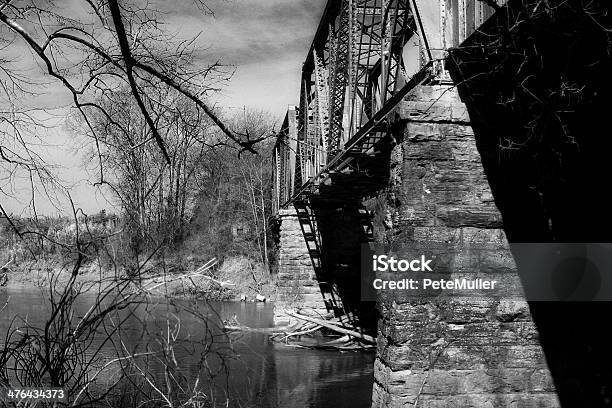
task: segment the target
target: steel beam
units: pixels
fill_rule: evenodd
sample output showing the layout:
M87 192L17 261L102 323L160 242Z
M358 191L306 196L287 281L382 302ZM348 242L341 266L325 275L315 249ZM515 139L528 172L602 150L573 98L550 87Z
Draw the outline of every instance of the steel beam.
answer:
M351 36L353 8L353 0L341 0L341 7L338 26L333 33L330 70L330 120L329 135L327 143L330 158L340 149L340 145L343 128L343 119L346 90L349 74L349 67L351 40Z
M445 79L442 61L448 47L455 46L472 32L492 14L492 9L479 0L329 0L302 69L300 101L295 120L295 137L289 136L288 142L295 139L292 157L290 153L291 149L275 151L275 169L282 174L289 173L288 177L275 177L275 192L279 197L299 194L294 192L315 187L324 169L334 171L352 156L365 154L381 138L385 118L406 91L408 84L414 84L424 72L432 72L437 82ZM403 59L408 54L418 59L418 64L412 64L411 75L420 66L422 70L410 79L406 73L406 65ZM411 47L418 47L417 52L404 50L409 41ZM414 34L418 35L418 41L410 40ZM496 0L501 5L507 0Z

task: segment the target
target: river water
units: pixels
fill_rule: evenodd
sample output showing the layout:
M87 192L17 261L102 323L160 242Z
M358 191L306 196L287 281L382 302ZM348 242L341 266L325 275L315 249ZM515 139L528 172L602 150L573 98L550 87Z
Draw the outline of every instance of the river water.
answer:
M121 326L122 347L108 343L102 345L103 362L118 357L117 347L127 349L133 354L160 349L162 344L174 335L173 350L178 371L184 376L184 383L193 385L198 378L198 388L212 398L215 407L301 408L306 407L320 408L369 407L373 380L373 353L326 351L301 349L271 342L268 335L255 332L225 333L221 328L222 320L234 318L250 327L263 328L273 326L273 306L269 304L230 302L182 301L171 306L153 301L134 310ZM45 294L36 290L12 290L0 290L0 307L9 299L8 304L0 314L0 346L4 340L10 322L16 316L26 320L30 326L42 326L49 313L49 304ZM75 304L75 316L84 316L95 297L84 295ZM153 362L147 367L162 379L164 370ZM98 376L97 385L112 380L112 375L104 372ZM87 346L93 351L100 343L98 339Z

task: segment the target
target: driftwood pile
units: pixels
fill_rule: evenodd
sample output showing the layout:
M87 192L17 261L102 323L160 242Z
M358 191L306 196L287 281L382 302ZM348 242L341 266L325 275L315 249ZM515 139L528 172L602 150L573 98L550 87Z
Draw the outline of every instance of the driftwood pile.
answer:
M270 340L293 347L315 349L356 350L369 350L375 347L376 339L368 334L363 333L345 317L344 321L331 315L318 317L291 312L285 312L288 316L292 317L298 321L290 326L259 329L250 328L239 323L235 317L230 321L225 321L224 326L226 331L243 331L258 332L270 334Z

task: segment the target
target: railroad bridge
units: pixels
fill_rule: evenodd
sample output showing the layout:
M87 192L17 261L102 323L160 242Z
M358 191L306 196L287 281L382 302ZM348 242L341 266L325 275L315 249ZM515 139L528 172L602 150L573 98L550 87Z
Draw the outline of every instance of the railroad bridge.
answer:
M378 338L372 407L595 407L612 405L608 338L597 316L610 312L609 304L546 303L499 299L494 301L462 299L417 301L390 294L380 295L376 302L361 301L360 274L361 244L371 242L393 244L435 242L454 248L488 245L507 255L493 261L519 283L521 260L512 254L512 242L584 241L609 242L611 237L610 200L601 192L602 176L611 170L604 152L610 151L610 138L592 138L605 120L611 87L607 36L596 28L602 20L583 18L576 1L555 2L554 12L538 12L551 2L488 0L329 0L302 68L300 102L289 108L274 150L274 178L273 201L277 215L279 258L278 285L281 303L289 307L308 306L337 314ZM592 102L548 109L540 103L558 88L570 93L578 89L590 91ZM571 142L562 138L571 133Z

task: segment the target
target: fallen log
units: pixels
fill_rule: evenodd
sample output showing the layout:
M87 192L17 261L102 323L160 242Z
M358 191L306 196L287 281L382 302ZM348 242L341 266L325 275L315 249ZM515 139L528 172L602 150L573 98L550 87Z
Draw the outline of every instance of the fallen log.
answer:
M353 330L354 326L347 325L347 323L340 321L329 319L326 318L325 321L326 321L330 324L332 324L338 327L343 328L349 330Z
M239 331L244 332L251 332L267 334L274 336L284 335L287 332L278 332L279 328L274 327L268 328L254 328L244 325L228 324L224 324L222 328L226 331L233 332Z
M305 331L309 330L313 328L317 328L319 329L322 327L313 323L307 322L302 322L296 325L287 326L282 328L277 328L275 333L271 337L274 341L278 337L298 332Z
M345 335L343 336L338 338L330 341L325 344L331 345L334 344L342 344L347 342L350 341L350 337L349 335Z
M293 317L313 323L317 324L330 330L357 338L369 343L374 344L376 343L376 339L374 337L341 327L338 326L328 321L314 318L290 312L287 312L288 315Z
M288 333L284 337L279 340L281 342L285 341L285 342L291 337L306 335L318 330L322 327L321 326L315 325L314 327L306 329L301 331Z
M194 272L170 277L163 275L154 276L147 279L148 283L144 285L143 290L150 292L161 286L178 281L182 281L189 279L193 286L197 287L196 283L193 280L193 278L200 278L214 282L223 288L230 286L235 286L236 284L229 281L224 281L218 280L210 276L202 274L206 271L216 265L217 261L216 258L214 258L199 268ZM151 286L147 287L145 286L151 283Z
M369 351L375 349L376 347L375 345L365 344L354 344L346 346L341 345L337 345L328 343L316 344L287 343L283 345L286 347L291 347L303 349L318 350L335 350L343 352L348 351Z

